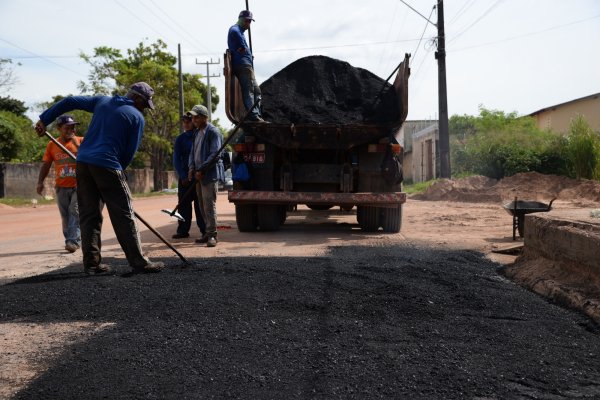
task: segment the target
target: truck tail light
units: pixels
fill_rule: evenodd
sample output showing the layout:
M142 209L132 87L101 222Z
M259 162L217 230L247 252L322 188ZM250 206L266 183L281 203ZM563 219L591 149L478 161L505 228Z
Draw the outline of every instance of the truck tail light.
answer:
M388 146L390 146L392 152L396 154L400 153L402 148L400 144L369 144L368 147L368 152L371 153L385 153L386 151Z

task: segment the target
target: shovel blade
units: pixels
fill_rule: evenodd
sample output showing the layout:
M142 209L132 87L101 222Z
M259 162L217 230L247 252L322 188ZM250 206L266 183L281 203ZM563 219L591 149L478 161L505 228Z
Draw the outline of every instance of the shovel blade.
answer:
M165 209L160 210L164 213L165 213L174 218L175 218L180 221L185 222L185 220L178 212L174 212L174 214L171 210Z

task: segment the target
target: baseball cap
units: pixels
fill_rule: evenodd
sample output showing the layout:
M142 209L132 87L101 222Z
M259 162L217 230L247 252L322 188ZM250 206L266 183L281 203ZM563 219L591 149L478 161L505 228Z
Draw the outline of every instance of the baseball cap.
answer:
M208 109L203 105L195 105L188 113L194 116L201 115L208 117Z
M56 119L56 123L58 126L67 125L76 125L80 123L78 122L76 122L71 115L69 115L65 114L60 116Z
M145 82L137 82L131 86L129 91L134 93L142 97L146 100L148 108L154 110L154 105L152 99L154 92L153 88Z
M192 115L188 112L183 115L182 115L181 119L184 120L190 121L192 119Z
M254 21L252 12L248 10L242 10L239 14L239 18L249 19L253 21Z

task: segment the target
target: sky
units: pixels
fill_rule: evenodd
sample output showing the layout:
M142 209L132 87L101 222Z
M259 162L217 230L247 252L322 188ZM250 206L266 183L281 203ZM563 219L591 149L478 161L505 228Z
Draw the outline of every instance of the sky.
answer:
M543 108L600 92L600 53L597 48L600 35L600 0L446 0L444 4L446 44L448 115L478 115L480 107L526 115ZM228 28L236 22L239 11L246 8L246 1L236 0L205 1L165 0L0 0L0 58L13 59L14 73L18 81L11 90L0 93L23 101L31 109L27 114L35 122L40 110L35 108L36 103L48 101L55 95L78 94L77 82L86 79L91 68L79 58L79 53L92 54L95 47L106 46L126 51L142 42L150 44L160 39L167 43L169 52L177 56L177 45L181 46L182 71L207 75L206 62L221 62L209 66L210 81L222 98L214 115L223 127L231 127L223 108L224 99L223 56ZM387 79L406 53L411 53L411 75L409 80L408 119L438 119L438 70L435 58L437 27L436 0L307 0L294 2L282 0L248 0L255 19L251 26L252 46L255 58L255 72L259 84L299 58L311 55L323 55L344 61Z

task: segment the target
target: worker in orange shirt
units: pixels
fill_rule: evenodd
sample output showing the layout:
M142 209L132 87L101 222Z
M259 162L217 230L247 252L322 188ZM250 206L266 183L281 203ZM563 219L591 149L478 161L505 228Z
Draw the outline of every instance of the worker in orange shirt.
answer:
M53 162L55 166L55 183L56 199L61 217L63 234L65 239L65 250L72 253L79 249L81 241L80 235L79 218L76 187L76 162L57 145L50 140L43 157L43 163L40 171L36 190L38 194L42 195L44 188L44 181L48 174ZM77 122L69 115L65 114L57 118L56 123L60 135L58 141L76 156L82 137L75 136Z

